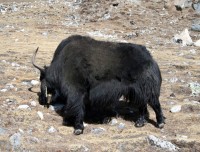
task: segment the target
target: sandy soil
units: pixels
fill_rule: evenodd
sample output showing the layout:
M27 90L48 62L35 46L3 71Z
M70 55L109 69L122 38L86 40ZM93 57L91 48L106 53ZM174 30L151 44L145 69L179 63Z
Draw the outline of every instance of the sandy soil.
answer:
M193 82L200 82L200 48L192 46L181 46L181 44L175 44L172 40L173 36L190 27L193 19L200 17L190 8L186 9L181 12L171 8L164 9L164 4L161 0L142 2L138 5L128 0L118 0L114 1L110 0L102 1L97 0L91 1L87 0L83 2L75 1L54 0L48 1L20 0L16 2L12 0L0 0L0 7L1 11L0 18L0 101L0 151L78 151L117 151L121 152L134 151L171 151L168 149L160 148L150 144L147 139L148 135L153 135L159 138L170 142L179 147L179 151L200 151L200 97L191 95L192 92L189 84ZM42 66L50 64L54 51L61 40L73 34L88 35L101 40L128 42L146 45L152 55L158 63L162 73L163 81L160 99L164 114L167 118L165 127L161 129L156 128L152 123L147 123L143 128L136 128L133 122L117 117L117 125L103 124L87 124L83 135L77 136L73 135L73 127L62 126L62 117L52 110L39 105L37 93L39 90L39 85L31 86L31 80L38 80L39 72L31 65L31 58L34 51L38 46L40 50L37 57L37 63ZM181 111L176 113L171 113L170 110L174 105L182 105ZM190 34L194 42L200 38L200 33L192 31ZM95 128L105 128L102 133L95 134L91 131ZM18 108L21 105L29 105L30 108L22 110ZM155 115L149 107L151 121L155 119ZM40 119L37 113L40 110L44 116L43 120ZM52 126L55 128L55 132L51 133L47 130ZM120 123L125 124L125 128L121 130L118 127ZM16 132L20 134L13 142L13 136ZM32 101L36 101L36 106L31 105Z

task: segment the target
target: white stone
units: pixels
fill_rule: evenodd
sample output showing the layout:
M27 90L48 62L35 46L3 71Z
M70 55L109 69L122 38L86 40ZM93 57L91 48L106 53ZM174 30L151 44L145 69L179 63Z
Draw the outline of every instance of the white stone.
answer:
M160 139L152 135L149 135L147 138L149 142L151 145L155 145L156 146L164 149L168 149L170 151L177 151L179 148L173 144L171 142Z
M6 88L8 89L12 89L15 88L13 84L6 84Z
M83 123L83 126L86 127L89 125L87 123Z
M43 113L39 111L37 113L41 120L45 119L44 118Z
M118 123L117 119L112 119L110 123L111 126L112 124L112 126L117 124Z
M37 105L36 101L32 101L30 102L31 106L35 107Z
M118 129L123 130L125 128L125 124L124 123L120 123L118 126Z
M194 44L194 46L200 47L200 40L197 40Z
M50 126L48 130L49 133L53 133L58 131L52 126Z
M178 80L178 78L174 77L169 80L171 83L176 83Z
M35 80L31 80L31 84L34 85L38 85L39 83L39 81Z
M19 130L18 128L19 132L23 134L25 132L23 130L19 128Z
M20 67L20 65L16 63L15 64L14 62L10 64L14 67Z
M175 105L177 106L173 106L170 111L170 112L174 113L182 111L181 110L181 105Z
M0 91L3 92L9 91L6 89L1 89Z
M196 54L196 50L194 49L192 49L188 51L192 54Z
M177 43L182 43L183 46L187 46L188 44L188 46L193 44L193 42L189 34L189 32L187 28L180 34L176 34L174 37L174 41Z
M53 104L55 105L50 105L50 107L49 107L52 111L56 111L61 110L64 106L64 104Z
M31 108L27 105L21 105L17 107L19 108L17 109L26 109L31 110Z
M200 94L200 83L197 82L193 82L189 84L189 85L191 89L192 93L191 95L194 96L199 96Z

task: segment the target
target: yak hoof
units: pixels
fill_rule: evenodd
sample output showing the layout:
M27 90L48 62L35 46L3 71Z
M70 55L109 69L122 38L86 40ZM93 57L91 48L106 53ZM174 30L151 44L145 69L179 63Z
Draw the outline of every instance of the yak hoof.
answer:
M103 120L103 124L107 124L111 121L111 117L105 117Z
M147 120L143 119L140 118L136 121L135 126L138 127L143 127L145 125L146 121Z
M159 125L158 123L158 128L162 129L164 127L164 123L160 123Z
M83 133L83 130L81 129L75 129L74 132L75 135L79 135Z

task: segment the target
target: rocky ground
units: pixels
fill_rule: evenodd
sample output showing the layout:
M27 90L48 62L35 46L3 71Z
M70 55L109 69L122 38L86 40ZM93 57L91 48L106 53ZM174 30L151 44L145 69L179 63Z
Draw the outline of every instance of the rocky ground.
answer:
M200 39L200 32L198 30L200 15L198 11L198 1L193 1L195 7L175 7L174 3L169 0L152 0L148 1L134 0L55 0L18 0L15 2L12 0L0 0L0 93L0 151L55 151L59 152L70 151L84 152L103 151L116 151L120 152L137 151L144 151L148 152L157 151L186 151L196 152L200 151L200 58L200 48L197 43L193 43ZM62 117L55 112L55 107L46 108L38 104L39 80L39 71L32 66L31 59L34 50L39 46L39 51L36 62L40 65L48 65L51 61L54 51L61 40L73 34L88 35L96 39L112 41L130 42L145 45L149 50L159 65L162 73L163 81L161 92L160 100L166 120L166 126L162 129L157 129L151 121L141 128L136 128L133 122L119 118L115 118L108 124L103 124L85 123L85 129L84 134L77 136L73 135L73 127L62 126ZM187 28L190 33L182 38L175 39L174 35L178 35ZM155 121L155 113L149 108L151 120ZM192 31L191 26L195 27Z

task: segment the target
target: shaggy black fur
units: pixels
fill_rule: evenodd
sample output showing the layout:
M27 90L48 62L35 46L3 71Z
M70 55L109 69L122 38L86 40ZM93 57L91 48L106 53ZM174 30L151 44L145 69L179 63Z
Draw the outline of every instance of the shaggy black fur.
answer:
M42 70L40 68L41 74L41 95L39 99L41 104L47 104L46 93L45 87L47 87L48 93L51 93L55 102L58 99L65 101L64 114L65 120L73 120L74 122L75 134L81 134L84 128L83 123L85 111L93 109L100 109L109 111L115 111L115 107L117 107L119 103L119 99L123 94L129 101L130 107L137 107L139 110L139 117L136 122L136 126L139 127L143 126L145 122L145 116L147 113L147 103L152 107L156 114L157 122L158 127L162 128L164 125L164 118L159 101L161 82L161 74L157 64L144 46L128 43L119 43L100 41L95 40L89 37L74 35L62 41L57 48L50 66ZM38 68L35 64L34 66Z

